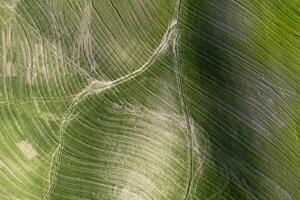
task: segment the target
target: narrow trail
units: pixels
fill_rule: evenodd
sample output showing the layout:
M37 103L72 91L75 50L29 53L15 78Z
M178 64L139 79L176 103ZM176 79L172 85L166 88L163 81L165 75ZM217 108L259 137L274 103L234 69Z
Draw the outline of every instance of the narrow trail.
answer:
M189 177L187 186L186 191L184 195L183 200L187 200L189 197L193 181L194 174L193 151L194 147L193 146L194 140L193 142L192 120L187 102L187 97L186 90L185 86L183 82L184 77L182 76L184 75L183 70L181 67L180 61L179 50L180 28L180 21L182 5L182 0L178 0L177 5L176 20L176 22L177 20L175 37L173 47L173 52L175 56L176 63L175 68L176 77L178 89L181 103L181 107L182 107L185 120L186 120L187 136L189 144L188 145L189 151Z
M167 28L166 32L158 46L154 51L148 60L138 69L124 76L112 81L102 82L104 81L95 80L91 81L82 91L76 95L74 99L69 106L64 115L62 122L60 126L60 130L59 134L60 136L58 145L56 149L53 154L48 175L49 181L49 185L44 199L49 200L51 197L56 184L57 178L56 170L59 169L61 156L64 145L65 128L69 121L71 121L76 106L90 95L99 93L117 86L130 80L138 76L147 70L160 54L168 44L171 40L173 34L176 29L177 21L172 21L168 28Z

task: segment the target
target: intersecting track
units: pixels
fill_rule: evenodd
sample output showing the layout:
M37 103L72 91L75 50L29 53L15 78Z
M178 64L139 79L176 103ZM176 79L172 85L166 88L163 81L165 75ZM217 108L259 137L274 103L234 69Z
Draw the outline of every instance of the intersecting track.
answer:
M61 153L64 147L64 140L65 128L68 123L72 118L75 106L81 102L87 97L92 94L96 94L111 88L115 87L132 79L143 73L146 69L147 70L156 59L164 50L168 44L172 42L173 35L176 31L177 27L177 20L173 20L167 29L165 34L162 39L159 45L155 50L148 60L148 61L143 64L140 68L124 76L113 81L103 82L96 80L90 82L90 84L85 87L82 92L76 95L74 99L71 103L64 115L60 128L60 135L59 142L58 146L53 155L53 159L52 160L48 177L49 177L49 186L46 194L44 199L46 200L50 199L54 188L57 177L56 171L60 165L60 161Z

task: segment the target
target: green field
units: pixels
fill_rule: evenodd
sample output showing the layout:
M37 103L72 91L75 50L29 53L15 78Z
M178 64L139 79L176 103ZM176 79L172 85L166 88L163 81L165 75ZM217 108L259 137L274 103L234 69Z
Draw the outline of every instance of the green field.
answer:
M300 0L294 0L73 0L0 0L0 200L300 200Z

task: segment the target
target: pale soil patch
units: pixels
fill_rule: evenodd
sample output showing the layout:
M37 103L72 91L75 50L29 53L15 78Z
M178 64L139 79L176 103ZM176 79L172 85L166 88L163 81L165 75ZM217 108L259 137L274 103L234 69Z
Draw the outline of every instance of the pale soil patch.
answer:
M8 61L5 67L5 76L8 77L15 77L16 75L16 71L15 67L13 63L9 61L9 63Z
M0 161L0 169L4 168L5 165L3 161L1 159Z
M79 27L79 32L77 36L77 38L75 42L75 48L73 54L74 59L78 60L81 55L81 49L84 52L93 70L94 69L95 70L97 63L94 57L92 45L92 39L93 41L92 34L91 26L92 22L92 14L93 10L92 1L90 0L88 1L87 1L84 8L83 9L82 18Z
M147 188L147 192L148 190L149 194L153 194L156 188L156 184L150 178L143 174L132 172L127 175L127 180L128 180L133 183L135 183L136 186L140 186L142 188ZM131 187L125 186L122 190L120 195L122 199L127 200L127 199L134 200L143 200L151 198L148 196L144 193L139 190L139 189L135 187Z
M36 151L33 147L31 143L26 140L23 140L21 141L16 144L18 148L19 148L26 158L30 160L37 156L38 155Z
M134 200L144 200L144 198L140 196L139 195L134 193L134 192L129 189L131 188L123 188L121 192L121 198L125 200L129 200L127 199Z
M61 116L57 114L54 114L49 112L45 112L41 114L40 117L44 120L49 122L50 121L56 121L61 120Z

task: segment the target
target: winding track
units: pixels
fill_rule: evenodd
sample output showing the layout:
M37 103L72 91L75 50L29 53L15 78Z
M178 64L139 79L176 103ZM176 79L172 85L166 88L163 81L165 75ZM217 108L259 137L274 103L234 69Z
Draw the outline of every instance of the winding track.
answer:
M96 80L93 81L83 89L83 91L76 95L75 99L72 102L64 115L60 128L60 136L59 143L57 148L54 152L52 161L50 165L50 169L48 177L49 177L49 187L47 191L44 199L46 200L50 199L54 188L57 177L54 169L59 168L60 162L61 153L63 148L64 142L64 130L67 124L72 118L73 113L75 106L81 102L91 94L96 94L109 89L117 86L136 77L146 71L156 59L164 49L171 41L173 34L176 29L177 25L177 21L172 21L170 25L168 26L167 30L160 43L148 60L148 61L143 64L140 68L124 76L113 81L103 82ZM54 170L54 172L51 171Z

